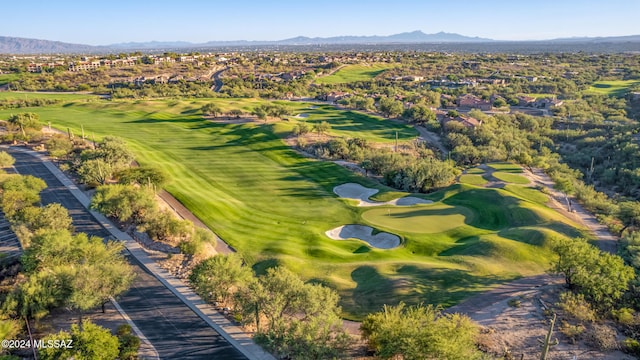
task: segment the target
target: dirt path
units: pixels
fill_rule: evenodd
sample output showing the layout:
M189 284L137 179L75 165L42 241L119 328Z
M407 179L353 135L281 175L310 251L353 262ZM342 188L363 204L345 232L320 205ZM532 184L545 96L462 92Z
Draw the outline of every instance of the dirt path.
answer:
M444 146L439 135L426 129L424 126L418 125L413 126L419 132L419 138L427 143L431 144L435 146L442 152L443 156L447 156L449 152Z
M597 221L596 217L585 209L573 198L569 198L572 211L568 211L564 194L553 188L554 182L540 169L535 168L531 171L525 170L523 174L528 178L536 185L544 188L550 196L550 202L546 205L561 213L568 218L582 224L590 230L598 239L598 247L603 251L611 253L616 253L617 249L617 245L619 238L614 235L602 224Z

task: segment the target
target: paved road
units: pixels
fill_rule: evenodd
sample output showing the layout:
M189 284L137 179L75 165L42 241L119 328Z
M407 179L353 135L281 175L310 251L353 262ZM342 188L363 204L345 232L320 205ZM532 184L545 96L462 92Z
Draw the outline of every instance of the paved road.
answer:
M131 289L118 299L120 305L156 349L161 359L247 359L210 327L142 266L130 256L130 260L138 275ZM54 175L35 157L17 151L9 150L10 154L16 159L15 167L19 173L32 175L42 178L49 187L41 193L43 203L59 202L69 210L76 230L107 238L108 233Z
M223 85L223 83L220 77L221 74L229 68L227 67L224 68L213 73L212 78L214 81L214 85L211 89L215 92L220 92Z

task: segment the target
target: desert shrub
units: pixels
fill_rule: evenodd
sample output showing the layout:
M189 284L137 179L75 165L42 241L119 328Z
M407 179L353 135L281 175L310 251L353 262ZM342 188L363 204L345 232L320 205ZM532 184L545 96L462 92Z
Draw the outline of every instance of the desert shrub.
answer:
M560 295L560 300L558 304L557 304L565 313L567 315L578 321L583 322L589 321L590 322L594 321L597 318L595 312L589 303L585 300L584 295L580 294L576 294L571 292L565 292Z
M519 308L521 305L521 301L518 299L511 299L508 301L508 305L512 307Z
M119 354L118 358L122 360L133 360L138 358L138 352L140 345L140 339L132 333L131 327L127 324L123 324L118 327L116 334L118 339L118 344Z
M631 325L636 321L635 319L634 312L632 309L628 308L622 308L617 310L613 310L611 313L612 317L619 323L623 325Z
M618 344L616 340L616 331L611 327L607 325L603 324L594 324L592 328L586 333L585 338L588 344L594 348L603 351L612 351L618 349Z
M563 321L559 331L569 339L572 344L576 344L577 339L578 341L586 329L582 324L572 325L565 321Z
M622 343L622 350L627 353L634 355L634 356L639 357L640 355L640 343L638 340L631 338L626 338Z

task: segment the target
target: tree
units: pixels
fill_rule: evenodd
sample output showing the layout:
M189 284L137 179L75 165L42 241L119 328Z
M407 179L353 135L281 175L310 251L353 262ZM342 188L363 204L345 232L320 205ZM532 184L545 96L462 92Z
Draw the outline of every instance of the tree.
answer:
M421 104L417 104L406 110L404 116L417 123L422 124L430 122L436 122L436 114L430 109L426 106Z
M21 113L13 115L8 118L8 122L13 129L18 130L22 133L23 137L26 137L26 129L40 130L42 126L41 127L40 120L40 116L35 113L28 112L26 113Z
M0 168L5 168L13 166L15 162L15 160L11 155L4 151L0 151Z
M97 188L95 193L91 201L91 208L100 212L109 217L117 219L122 222L126 222L132 220L134 223L139 224L146 220L148 214L156 211L157 206L154 192L148 188L139 188L133 185L116 184L112 185L103 185Z
M496 108L500 108L504 107L508 105L504 98L498 97L492 104L492 106Z
M154 189L161 189L168 181L169 177L163 169L141 166L139 167L134 167L125 169L117 173L116 176L121 184L138 184L144 186L150 186Z
M623 259L618 256L602 252L582 239L566 239L555 239L552 248L558 256L558 260L553 265L552 271L565 275L565 280L568 285L582 294L595 306L605 309L612 306L622 295L627 288L629 282L634 276L633 268L625 265Z
M634 228L640 224L640 202L634 201L626 201L621 203L620 202L618 216L624 224L624 228L620 231L623 232L629 227Z
M115 171L111 164L99 158L83 161L77 171L78 174L82 182L88 185L95 186L106 184L108 180L112 178Z
M65 347L46 347L38 350L39 359L46 360L69 359L71 358L79 360L113 360L119 357L120 352L119 347L119 339L108 330L89 321L84 321L80 326L72 323L70 332L62 331L47 336L42 340L49 341L68 342L72 339L71 348Z
M195 288L197 292L206 298L225 303L229 301L233 288L238 288L244 286L253 275L251 268L243 265L243 260L235 253L225 255L217 255L203 261L194 267L190 276L190 281Z
M81 159L84 161L96 159L101 159L114 171L119 171L130 166L134 159L133 153L128 149L125 141L117 137L107 136L102 141L97 144L97 148L94 150L86 150L82 152Z
M228 112L228 115L237 118L239 118L244 114L242 110L238 109L233 109Z
M369 314L362 323L361 328L363 336L368 342L371 349L375 351L376 355L384 359L390 359L399 357L405 359L423 359L427 358L440 359L475 359L480 358L480 354L475 345L475 338L478 332L478 328L467 316L458 314L444 314L432 305L407 307L402 303L397 306L385 306L381 312Z
M401 115L404 109L402 102L386 97L382 97L379 102L379 111L386 117L397 117Z
M253 320L266 319L266 327L260 326L258 321L256 340L280 356L295 359L320 359L340 357L350 339L343 330L339 316L340 310L337 304L339 299L336 292L320 285L306 284L298 277L284 267L270 268L256 281L250 281L245 288L240 290L237 297L241 314L246 315L254 313Z
M308 124L303 122L301 122L294 126L293 131L294 134L298 136L307 134L310 130Z
M206 103L201 109L202 113L205 115L209 115L214 117L218 117L216 116L221 113L221 109L220 108L217 104L211 103Z
M318 135L319 136L325 133L330 130L331 127L330 124L325 121L321 121L323 122L316 123L313 125L313 129Z
M256 116L258 119L263 120L266 122L267 118L267 112L265 108L261 106L262 107L258 107L253 110L252 114Z
M21 210L28 206L39 205L40 201L40 197L39 193L46 188L46 183L41 179L29 175L23 176L18 175L8 177L2 184L2 210L8 219L14 220Z
M49 306L57 304L61 301L71 308L79 311L80 318L84 312L104 303L112 296L116 296L129 288L134 276L133 270L124 257L122 251L124 247L122 243L112 241L105 243L98 237L89 237L83 233L72 235L67 229L38 234L31 240L31 246L24 252L23 261L26 271L31 275L28 280L41 278L50 282L46 294L55 294L49 296L44 304Z
M31 206L23 209L20 218L21 224L25 226L29 231L36 233L40 231L48 231L67 230L72 231L72 220L66 208L58 203L52 203L42 207Z
M183 220L179 219L173 214L167 211L162 211L154 210L146 213L142 225L142 229L147 232L148 235L155 239L160 241L177 240L184 240L192 233L193 225L189 220Z

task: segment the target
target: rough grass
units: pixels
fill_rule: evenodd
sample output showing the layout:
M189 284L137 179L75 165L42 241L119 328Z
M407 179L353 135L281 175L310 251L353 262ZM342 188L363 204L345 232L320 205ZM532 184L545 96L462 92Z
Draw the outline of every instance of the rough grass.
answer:
M459 181L461 183L479 186L481 186L485 185L488 181L484 179L482 175L478 174L464 174L460 176Z
M636 80L615 80L611 81L597 81L586 90L585 93L600 94L600 95L615 96L619 97L624 95L631 86L638 85L640 84L640 81Z
M205 223L231 245L260 273L272 265L285 265L305 278L333 287L340 293L345 317L360 320L366 313L379 310L382 304L396 304L400 301L414 304L420 302L450 305L487 288L525 275L543 272L549 264L550 255L544 246L548 236L573 236L576 232L573 223L537 202L530 201L531 195L459 184L425 196L437 202L432 205L390 209L394 216L386 220L384 210L359 208L333 194L333 187L348 181L380 189L379 199L406 194L395 192L354 174L335 164L302 157L285 145L273 124L249 123L240 124L214 123L201 117L199 109L206 101L143 100L139 101L83 102L28 109L40 114L43 123L51 122L53 126L79 133L80 126L99 140L102 136L113 135L124 138L135 153L139 164L165 168L172 180L167 189ZM379 230L394 232L403 237L403 246L388 251L370 248L358 241L333 241L323 233L342 224L370 222ZM259 100L220 100L220 106L255 106ZM539 234L535 243L527 242L527 232ZM12 109L0 111L0 120L16 111Z
M356 65L347 65L337 71L333 74L328 76L318 78L315 82L319 84L329 84L350 83L360 81L366 81L371 80L391 67L389 64L372 64L368 65L362 64Z

